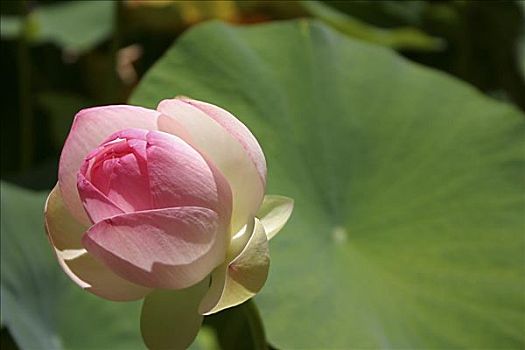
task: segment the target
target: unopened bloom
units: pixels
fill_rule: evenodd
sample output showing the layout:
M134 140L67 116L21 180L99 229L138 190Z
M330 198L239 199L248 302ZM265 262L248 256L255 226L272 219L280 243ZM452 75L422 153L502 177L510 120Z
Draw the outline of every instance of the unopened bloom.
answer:
M80 111L76 116L60 157L58 183L48 197L45 211L46 229L60 264L68 276L84 289L109 300L127 301L145 298L142 319L143 335L148 346L157 347L167 342L169 347L185 347L192 341L202 321L202 316L242 303L254 295L262 288L267 276L269 263L268 242L288 220L293 206L292 200L279 196L264 196L266 183L266 161L257 140L247 128L230 113L214 105L185 98L163 100L155 110L126 105L97 107ZM184 334L178 334L175 339L162 339L166 334L156 333L154 324L159 305L167 297L177 297L185 307L174 311L173 319L183 323Z

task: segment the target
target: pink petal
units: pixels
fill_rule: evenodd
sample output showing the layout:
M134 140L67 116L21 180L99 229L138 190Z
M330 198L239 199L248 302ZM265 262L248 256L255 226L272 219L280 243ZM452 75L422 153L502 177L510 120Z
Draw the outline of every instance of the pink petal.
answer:
M156 109L163 114L158 118L159 130L175 133L198 150L217 167L227 180L232 190L233 204L231 224L233 232L239 231L255 214L263 200L265 183L254 162L239 140L219 123L200 109L179 99L163 100ZM185 130L186 134L180 133L181 127Z
M83 237L82 242L87 250L117 274L134 283L153 288L181 289L195 284L206 276L226 258L227 232L220 229L220 221L217 213L207 208L195 207L177 207L125 214L101 221L90 228Z
M106 218L107 218L124 213L124 211L99 190L93 186L93 184L80 173L78 173L78 182L77 184L82 203L88 216L92 223L96 223Z
M76 184L77 180L76 176L84 159L88 153L97 147L110 135L117 131L128 128L139 128L149 130L157 130L157 122L158 112L140 107L121 105L90 108L80 111L76 116L61 155L59 167L59 183L65 204L75 218L82 223L88 224L89 220L82 206L78 193Z
M85 249L69 251L60 251L55 248L55 252L60 265L68 276L78 285L82 288L102 298L113 301L129 301L141 299L151 291L150 289L130 282L115 274L100 262L93 258Z
M126 212L130 212L151 209L151 201L147 176L147 167L144 174L141 170L141 166L136 158L134 154L127 154L118 159L106 160L104 163L104 171L96 173L100 177L104 177L107 181L107 197L115 203Z
M96 295L106 299L123 301L140 299L149 292L148 288L136 285L123 279L112 272L101 263L97 261L82 248L81 237L86 228L75 220L64 205L59 189L57 184L48 197L45 207L45 228L49 239L54 248L58 262L68 276L78 285Z
M179 99L201 110L218 123L234 137L243 147L253 162L263 182L266 183L266 178L267 168L264 154L257 140L248 128L234 116L229 112L217 106L204 102L187 98L181 98Z
M154 209L184 206L194 206L208 208L220 214L221 221L227 225L230 221L232 200L230 187L223 175L213 165L209 165L200 153L178 137L162 132L149 132L147 136L147 161L149 184Z
M149 187L146 149L147 145L146 136L149 131L140 129L125 129L111 135L102 146L91 152L82 165L81 171L94 186L125 212L131 212L152 209Z

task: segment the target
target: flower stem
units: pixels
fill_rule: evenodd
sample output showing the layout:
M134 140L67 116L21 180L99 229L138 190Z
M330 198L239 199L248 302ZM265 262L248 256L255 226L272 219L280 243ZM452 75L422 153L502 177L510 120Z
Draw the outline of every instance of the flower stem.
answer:
M254 350L268 350L268 347L265 334L263 323L258 310L253 300L249 300L243 304L243 311L247 319L250 330L252 334L252 338L254 341Z

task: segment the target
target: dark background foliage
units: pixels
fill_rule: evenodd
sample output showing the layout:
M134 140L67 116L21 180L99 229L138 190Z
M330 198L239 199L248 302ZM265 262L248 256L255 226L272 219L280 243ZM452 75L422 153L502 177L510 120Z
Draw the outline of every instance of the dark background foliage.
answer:
M100 7L107 15L99 17L97 11L86 11L61 1L1 1L2 21L1 59L2 78L1 178L35 189L49 189L56 180L56 165L61 145L75 112L86 106L125 102L134 86L147 69L161 56L172 42L188 27L206 19L217 18L236 23L250 23L306 16L319 17L350 35L374 42L375 38L366 34L381 30L381 35L395 37L399 28L418 29L429 40L418 45L404 42L382 43L396 48L405 56L415 61L450 73L474 85L494 98L508 100L525 110L525 85L523 75L523 2L508 1L332 1L322 4L323 10L298 1L252 1L226 2L184 1L155 5L147 1L106 2L90 1L87 7ZM328 9L346 17L332 19L324 13ZM345 32L344 18L357 26ZM103 27L96 38L85 34L97 28ZM80 23L63 20L67 16L80 17ZM59 35L69 31L69 36Z

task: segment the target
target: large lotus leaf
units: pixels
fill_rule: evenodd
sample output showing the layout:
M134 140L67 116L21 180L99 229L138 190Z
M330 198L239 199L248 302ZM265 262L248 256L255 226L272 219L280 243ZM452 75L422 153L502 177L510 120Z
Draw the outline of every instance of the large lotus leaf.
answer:
M43 221L43 208L46 194L27 191L2 182L1 191L1 307L2 323L7 326L18 346L22 349L118 349L126 350L144 349L139 331L140 303L118 303L106 301L82 290L66 277L53 256L53 252L44 232Z
M218 23L205 24L190 31L151 69L132 98L132 103L154 107L159 100L182 94L217 104L235 113L254 131L267 155L269 167L269 192L294 197L296 209L288 226L270 243L272 265L268 282L257 299L271 344L279 348L485 348L516 348L525 346L525 266L525 180L525 124L523 115L507 105L493 101L460 81L406 61L390 50L351 40L315 22L297 21L245 27L233 27Z

